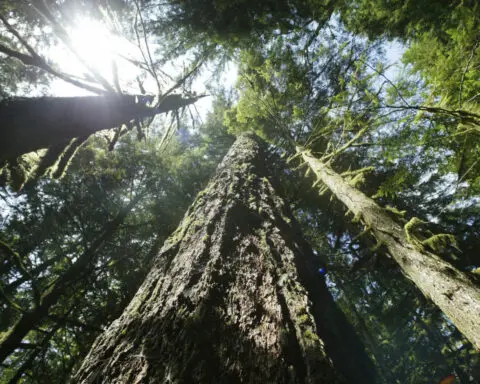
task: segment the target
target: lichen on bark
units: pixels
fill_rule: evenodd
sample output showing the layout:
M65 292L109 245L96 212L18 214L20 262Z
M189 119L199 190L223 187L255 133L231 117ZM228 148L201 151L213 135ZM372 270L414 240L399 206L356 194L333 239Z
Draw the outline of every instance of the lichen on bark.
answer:
M389 253L399 266L403 274L413 282L427 298L432 300L476 348L480 349L480 287L471 280L467 275L439 256L426 250L424 246L435 241L445 241L450 235L440 235L423 242L415 238L411 232L412 228L422 222L417 218L413 218L403 227L388 214L392 209L384 209L357 188L353 187L327 164L318 159L308 150L298 147L298 153L313 171L321 183L353 213L355 221L362 222L378 241L377 245L385 246Z

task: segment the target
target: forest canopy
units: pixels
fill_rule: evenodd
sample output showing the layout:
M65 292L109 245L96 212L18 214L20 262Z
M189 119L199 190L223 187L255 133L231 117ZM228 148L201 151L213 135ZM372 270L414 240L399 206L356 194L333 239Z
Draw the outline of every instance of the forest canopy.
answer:
M293 1L89 0L6 0L0 4L0 383L57 383L119 380L157 382L168 380L255 382L262 377L304 382L320 377L355 383L480 383L480 6L474 1L297 0ZM179 354L174 366L159 369L148 360L160 351ZM243 366L233 344L221 342L235 336L250 366ZM258 356L252 340L261 336L268 346ZM277 360L286 368L268 377L268 366ZM127 355L140 361L134 368L120 360ZM276 286L276 302L264 300ZM152 340L157 325L165 335ZM151 320L165 309L160 325ZM125 350L110 351L113 345L124 343ZM205 339L189 340L199 332Z

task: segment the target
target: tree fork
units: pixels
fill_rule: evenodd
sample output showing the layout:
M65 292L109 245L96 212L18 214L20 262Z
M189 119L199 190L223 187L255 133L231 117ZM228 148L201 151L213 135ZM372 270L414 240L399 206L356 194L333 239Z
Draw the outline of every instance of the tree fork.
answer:
M373 200L357 189L348 184L345 180L330 167L315 157L307 150L297 147L297 151L315 174L343 204L371 230L378 242L384 244L405 275L419 288L426 297L431 299L467 338L480 351L480 288L472 283L468 276L438 256L425 250L421 250L409 241L403 227L396 222Z
M289 209L276 194L265 166L265 146L255 135L244 134L239 137L222 162L205 190L199 194L177 229L165 243L145 281L123 313L95 342L74 379L78 383L104 382L127 383L139 382L220 383L338 383L343 382L374 383L370 362L345 318L335 305L322 278L316 272L312 250L302 237Z

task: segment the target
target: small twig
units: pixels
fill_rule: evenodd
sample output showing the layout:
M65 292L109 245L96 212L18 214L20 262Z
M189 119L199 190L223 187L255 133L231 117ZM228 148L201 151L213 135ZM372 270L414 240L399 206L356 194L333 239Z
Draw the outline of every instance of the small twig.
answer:
M96 94L102 95L107 93L106 91L75 80L69 75L64 74L56 70L47 63L45 59L38 55L34 49L30 45L8 22L0 13L0 19L3 23L9 32L15 36L25 48L29 52L30 56L26 54L13 50L5 46L0 44L0 52L2 52L21 61L25 65L35 66L66 82Z
M149 66L151 70L151 73L155 80L157 85L157 89L159 96L161 93L161 87L153 62L152 56L150 50L149 44L147 39L145 23L144 22L140 7L137 0L134 0L134 3L142 26L144 41L145 46L147 51L148 59ZM141 47L139 34L135 23L135 31L137 36L137 40L139 44L139 49L140 49L145 60L146 60L145 56Z
M459 88L459 106L461 109L462 105L462 99L463 85L465 77L476 50L478 46L479 40L480 39L477 39L471 52L470 56L468 60L465 68L462 74L462 76Z
M405 103L405 105L409 107L410 105L407 101L403 96L397 86L383 73L379 71L364 60L360 58L359 57L359 61L362 61L365 65L371 69L386 80L396 91L401 100Z
M186 80L198 70L203 63L205 61L201 58L194 67L181 78L171 87L166 91L158 101L156 107L158 107L168 95L178 88L184 84Z
M41 1L35 3L33 6L37 13L42 16L45 20L51 24L58 37L61 39L68 48L101 85L110 93L116 93L115 90L101 74L84 59L80 53L76 50L75 46L68 33L65 29L55 18L53 14L52 14L44 0L39 0Z

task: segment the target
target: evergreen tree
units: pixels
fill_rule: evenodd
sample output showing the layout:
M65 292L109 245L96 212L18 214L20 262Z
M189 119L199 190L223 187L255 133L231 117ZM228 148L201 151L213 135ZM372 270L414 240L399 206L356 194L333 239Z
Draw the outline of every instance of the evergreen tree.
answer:
M74 380L84 383L98 380L126 382L135 381L161 382L166 381L195 382L344 382L373 382L370 365L343 315L336 307L321 276L316 273L315 258L308 244L303 240L289 209L275 191L267 167L265 147L255 136L244 134L237 139L205 190L199 194L176 231L165 243L144 283L122 315L96 342Z
M322 183L331 191L334 196L344 203L356 220L362 222L365 226L364 234L372 231L378 243L378 247L385 246L390 254L399 265L406 276L414 282L416 286L442 310L475 347L480 348L480 328L476 329L478 324L477 320L480 313L480 290L468 276L428 250L436 250L449 241L453 235L437 234L425 239L419 239L415 232L415 226L422 222L417 218L412 218L403 228L393 219L389 216L388 212L355 188L353 178L348 182L326 165L306 151L299 149L300 154ZM394 214L399 214L398 210L390 210ZM361 176L361 169L356 176Z
M4 382L64 382L77 368L95 338L121 313L156 260L143 288L153 288L155 275L172 285L158 285L158 297L169 305L154 308L141 296L131 303L141 314L125 313L99 340L81 374L101 381L92 363L108 374L156 374L157 352L171 354L163 360L190 370L171 373L177 377L204 378L210 373L195 365L202 350L212 351L205 364L216 363L212 376L235 371L221 353L240 359L229 338L219 340L208 323L212 320L225 337L232 331L251 353L244 362L253 366L257 351L241 332L257 332L252 339L272 336L273 350L286 357L271 364L282 369L292 354L291 343L283 344L281 326L270 327L249 308L241 276L259 276L259 271L226 256L228 247L243 250L246 242L262 246L264 228L268 252L259 251L255 260L266 260L280 248L299 261L293 264L281 256L260 270L277 277L282 268L297 271L284 280L302 283L310 300L305 314L277 315L291 323L284 336L298 344L301 357L292 364L296 382L310 376L309 365L317 358L325 373L350 382L375 379L351 360L347 347L369 367L361 352L361 341L376 366L375 382L389 384L393 382L432 383L453 373L463 384L480 380L477 328L480 220L479 195L480 188L478 82L478 7L474 1L453 2L360 0L342 1L305 0L290 2L206 1L34 1L0 4L0 57L3 124L0 157L10 186L25 188L17 199L7 187L1 193L6 208L1 216L0 331L8 356L1 367ZM238 96L226 93L214 102L214 111L200 128L174 130L187 122L175 112L170 125L155 125L148 133L130 107L117 109L120 102L151 116L170 93L181 88L186 99L197 97L185 91L202 64L207 60L218 69L227 59L239 62ZM78 20L75 13L110 21L110 29L136 43L140 55L134 59L120 55L139 71L137 78L123 79L113 58L111 74L100 73L72 44L69 28ZM252 129L269 142L269 151L290 160L291 167L269 154L246 170L223 167L233 189L206 190L184 219L186 224L163 249L161 255L173 251L172 259L156 258L159 249L236 135ZM81 99L89 105L82 114L65 114L65 99L12 97L44 93L40 87L53 77L98 95ZM103 229L139 193L144 197L103 242L64 290L62 282L101 236ZM393 79L385 55L385 37L398 39L406 47L404 75ZM49 55L49 48L60 44L69 50L87 71L75 73ZM305 359L306 339L296 329L316 330L326 349ZM248 171L259 168L292 209L302 228L297 227L292 217L262 180ZM180 259L206 260L207 254L233 268L216 270L212 265L180 264ZM162 72L169 59L175 68L184 60L192 64L170 79ZM235 208L205 219L201 214L231 200ZM294 307L287 286L271 303ZM155 105L147 106L146 84L155 87ZM83 133L118 125L115 129L93 135L87 143ZM239 228L235 238L217 235L224 228ZM115 100L109 110L113 123L97 100ZM71 164L71 172L62 172L79 146L85 146ZM111 352L118 363L103 366L103 357ZM98 144L104 139L117 151L108 153ZM170 338L162 343L152 329L159 329ZM300 238L304 236L315 246L314 256ZM47 173L64 177L58 181L38 178ZM32 320L22 332L19 323L33 313ZM60 134L39 136L37 119L45 133L54 130ZM270 351L264 348L258 361L270 360ZM233 298L218 309L218 296ZM345 316L355 328L360 344L345 322ZM199 339L191 334L199 328L208 332ZM181 324L190 332L172 335ZM190 356L178 344L193 345ZM126 134L136 128L138 143ZM192 289L179 292L188 278ZM133 332L139 318L149 318ZM216 253L210 233L220 245ZM339 313L325 287L345 315ZM157 130L163 130L164 140L158 141ZM191 303L198 299L200 316ZM247 187L240 191L238 183L246 180ZM347 206L355 219L344 216ZM158 311L169 318L153 318ZM138 104L131 95L141 93ZM226 181L217 175L218 186Z
M149 269L152 260L165 239L174 229L194 195L203 185L218 161L214 158L205 159L208 147L201 149L203 141L197 140L195 148L190 148L193 138L182 144L175 139L168 150L159 151L159 141L150 141L148 145L128 137L122 137L116 152L108 152L99 140L88 143L74 159L69 171L61 181L43 180L33 188L27 188L16 202L13 194L1 193L3 204L11 204L4 212L1 240L5 247L0 250L2 264L0 301L3 309L0 318L3 350L12 352L1 366L6 383L15 377L25 379L30 375L46 382L64 382L88 351L90 344L104 326L116 318L133 295ZM117 214L137 195L143 197L122 221L102 234L107 222L113 223ZM47 305L45 297L51 297L51 290L56 290L58 300ZM23 328L23 340L14 339L9 332L15 329L17 337ZM43 315L38 307L43 307L47 312ZM24 325L20 330L18 323L22 320ZM65 280L67 273L73 279ZM64 284L58 279L62 276Z

